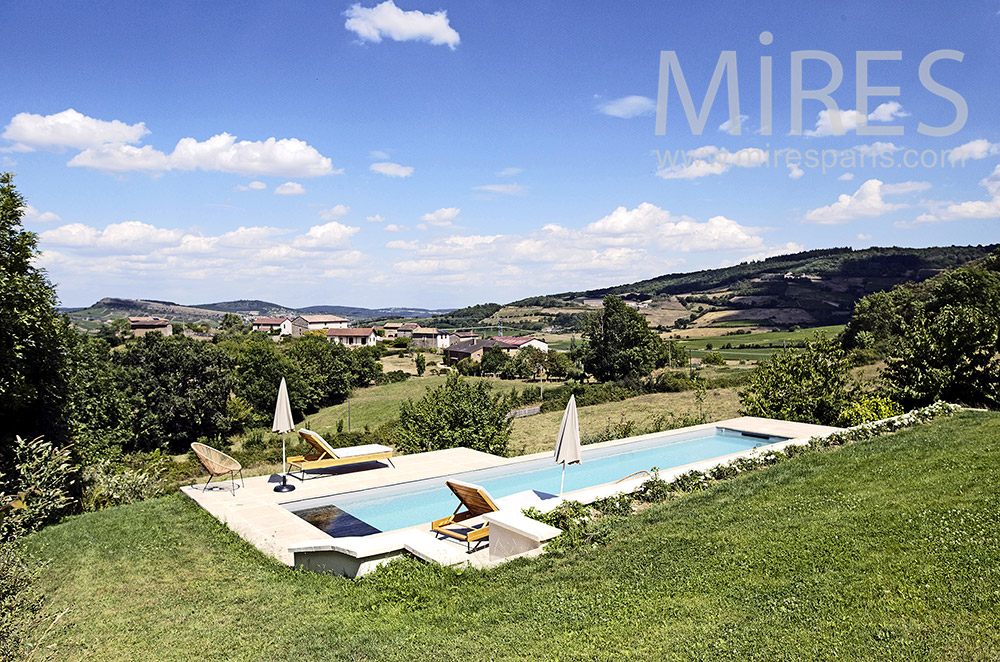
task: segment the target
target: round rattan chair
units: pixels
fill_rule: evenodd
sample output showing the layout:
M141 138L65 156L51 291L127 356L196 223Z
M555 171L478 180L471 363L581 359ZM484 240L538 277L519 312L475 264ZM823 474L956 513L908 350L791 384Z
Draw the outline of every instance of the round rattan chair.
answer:
M237 472L244 487L241 464L237 460L218 450L201 443L196 442L191 444L192 449L210 474L209 478L203 487L203 491L207 490L208 485L212 479L217 476L230 475L233 495L235 495L235 479Z

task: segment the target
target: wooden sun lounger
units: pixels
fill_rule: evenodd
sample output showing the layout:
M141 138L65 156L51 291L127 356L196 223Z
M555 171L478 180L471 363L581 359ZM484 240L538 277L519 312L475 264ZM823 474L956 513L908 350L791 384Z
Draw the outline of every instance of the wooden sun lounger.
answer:
M460 503L452 515L432 522L431 530L437 534L465 541L469 552L475 551L481 542L489 536L488 523L484 522L462 524L468 520L499 510L495 502L485 489L476 485L455 480L445 482L446 484L458 498ZM475 549L471 546L473 542L477 543Z
M339 448L335 449L318 434L306 429L300 429L297 433L317 451L312 454L287 458L288 469L293 476L303 481L307 470L363 463L367 462L384 460L394 467L391 458L394 452L391 447L378 444L370 444L345 448ZM301 471L301 476L295 476L294 471Z

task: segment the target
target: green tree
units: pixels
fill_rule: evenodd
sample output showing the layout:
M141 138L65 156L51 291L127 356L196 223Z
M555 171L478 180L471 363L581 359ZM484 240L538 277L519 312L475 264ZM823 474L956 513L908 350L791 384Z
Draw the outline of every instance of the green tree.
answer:
M590 316L585 323L584 336L586 340L583 361L585 370L601 381L612 381L641 378L649 374L655 366L657 358L661 352L662 341L648 326L647 320L617 297L609 295L605 297L603 310Z
M851 362L839 344L820 334L807 343L804 351L783 350L774 354L754 370L745 389L739 393L742 407L741 414L783 420L832 425L836 423L841 413L853 400L854 389L849 384Z
M350 393L354 377L351 350L338 343L329 341L320 336L304 336L282 346L284 355L295 364L298 381L296 388L300 390L300 406L309 411L343 401ZM272 387L273 394L270 408L273 413L273 402L277 392L277 386L280 382L280 377ZM274 344L269 338L267 342Z
M222 332L241 332L246 330L246 326L240 316L232 313L226 313L220 322L219 327Z
M710 365L721 366L726 364L723 353L716 351L707 351L702 358L702 363L706 365Z
M483 374L499 374L507 372L507 367L510 362L510 358L505 351L495 346L490 348L483 353L482 358L478 365Z
M490 383L486 381L471 382L451 372L444 384L429 390L420 401L406 400L400 408L399 433L400 443L411 449L425 451L457 447L465 447L500 455L506 454L513 421L507 417L510 407L506 394L494 394Z
M414 361L417 372L417 377L423 376L426 368L426 359L423 353L420 352L415 356Z
M0 422L0 456L7 458L15 435L27 438L42 435L55 442L67 441L69 429L65 411L68 388L66 377L68 359L66 345L69 332L68 324L56 311L56 294L44 271L34 266L31 261L38 255L36 234L22 229L21 222L26 202L13 185L13 174L3 172L0 176Z
M228 431L227 404L232 386L232 361L218 346L180 336L165 337L157 333L149 333L129 344L125 351L115 353L116 363L122 367L123 381L119 387L127 394L129 402L128 423L134 448L128 450L146 450L162 447L174 452L186 450L190 443L201 437L216 437Z
M234 393L248 402L253 409L255 422L260 425L270 422L270 417L273 413L278 388L282 377L286 378L290 403L294 412L301 414L312 410L316 401L317 393L308 379L303 379L295 361L279 351L276 345L267 334L256 333L246 336L231 337L218 345L228 356L233 366L232 375L232 388ZM294 340L293 344L308 337Z

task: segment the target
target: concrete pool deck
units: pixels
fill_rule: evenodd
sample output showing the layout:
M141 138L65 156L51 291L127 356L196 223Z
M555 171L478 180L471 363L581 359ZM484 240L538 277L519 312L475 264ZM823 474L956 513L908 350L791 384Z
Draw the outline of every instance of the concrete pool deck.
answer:
M244 488L238 481L234 496L229 481L214 479L206 492L202 490L203 483L182 487L181 491L255 547L286 565L353 576L367 572L386 560L408 552L425 560L447 565L466 564L485 567L499 561L486 547L467 555L464 545L450 540L440 540L431 533L427 525L361 537L333 538L287 509L285 505L299 501L517 463L552 455L551 451L512 458L504 458L465 448L456 448L394 457L395 469L386 462L375 462L317 471L303 481L289 477L287 482L297 488L291 492L274 492L276 475L246 478ZM590 447L615 446L650 437L718 428L789 438L768 448L779 448L833 432L839 428L750 417L743 417L671 431L596 444ZM567 493L564 497L588 502L617 493L634 491L647 477L638 477L622 483L602 485ZM743 451L731 455L660 471L665 480L694 469L702 470L757 451ZM522 507L541 504L524 502L524 498L499 504L503 511L519 514ZM554 507L564 499L549 499L544 510ZM535 528L527 521L519 533Z

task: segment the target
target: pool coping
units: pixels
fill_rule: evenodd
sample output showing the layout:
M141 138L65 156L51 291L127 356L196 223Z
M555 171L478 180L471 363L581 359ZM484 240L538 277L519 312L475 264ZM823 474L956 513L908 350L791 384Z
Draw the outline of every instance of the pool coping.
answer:
M337 481L311 478L303 482L289 478L297 491L284 494L274 492L275 476L263 476L245 479L246 488L237 488L235 496L222 487L203 491L199 485L184 486L181 491L258 549L287 565L317 571L356 576L369 572L382 563L408 552L422 559L446 565L466 564L486 567L499 561L484 553L467 554L464 546L438 539L430 532L428 523L413 527L360 537L335 538L319 530L285 507L295 502L428 479L439 478L467 471L511 465L553 456L551 450L508 459L465 448L455 448L394 457L395 469L335 472ZM586 448L608 448L654 438L722 428L736 431L787 438L784 441L660 471L660 477L667 480L692 470L702 471L735 459L807 442L810 437L830 434L840 428L752 417L742 417L678 429L592 444ZM640 476L626 480L580 489L543 501L535 495L521 493L498 499L502 512L517 512L530 504L546 512L567 500L590 502L612 495L635 491L649 476Z

